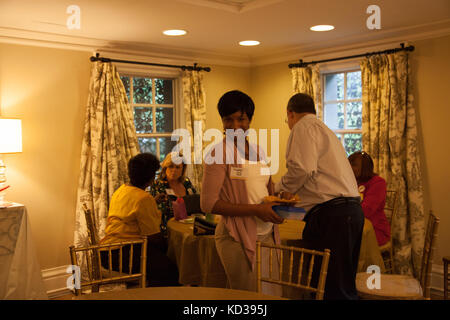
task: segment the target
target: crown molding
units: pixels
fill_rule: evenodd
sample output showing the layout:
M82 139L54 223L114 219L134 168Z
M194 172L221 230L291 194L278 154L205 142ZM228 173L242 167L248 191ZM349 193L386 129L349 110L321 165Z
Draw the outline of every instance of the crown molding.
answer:
M285 1L283 0L248 0L244 1L228 0L178 0L178 1L200 6L216 9L223 10L236 13L241 13L249 11L255 9L267 6L278 2Z
M27 30L12 28L0 27L0 43L6 43L62 49L111 54L125 58L137 57L141 58L143 62L186 64L191 64L196 63L204 65L208 64L241 67L249 67L251 63L249 57L240 55L223 54L212 51L154 45L139 43L112 41L83 37L79 37Z
M301 59L325 59L343 55L363 53L369 50L383 50L393 45L398 47L398 44L441 37L450 35L450 18L432 23L383 31L376 31L372 34L358 35L353 37L339 38L329 41L304 45L282 50L258 57L251 58L241 55L223 54L213 51L155 45L140 43L110 41L106 40L33 31L12 28L0 27L0 42L72 50L92 52L98 52L106 56L119 56L123 59L131 59L139 61L172 64L190 64L197 63L202 66L215 65L238 67L252 67L294 61Z
M272 53L266 56L253 58L251 62L251 66L259 66L280 63L288 61L297 61L300 59L325 59L335 57L339 54L352 52L361 53L361 50L367 50L375 48L378 50L388 49L385 47L393 44L397 45L402 42L404 43L441 37L450 35L450 18L436 22L408 27L403 27L385 31L375 31L374 37L370 34L358 35L352 37L338 38L331 41L327 41L325 46L323 43L313 43L306 45L294 47L289 49Z

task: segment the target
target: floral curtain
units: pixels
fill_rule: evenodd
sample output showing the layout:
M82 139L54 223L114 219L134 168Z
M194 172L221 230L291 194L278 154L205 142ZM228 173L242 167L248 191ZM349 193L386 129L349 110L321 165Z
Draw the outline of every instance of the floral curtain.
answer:
M82 145L80 171L76 210L76 220L74 241L76 246L88 246L88 239L86 223L82 204L86 203L93 213L96 222L97 232L100 239L104 236L110 198L116 189L122 184L128 181L127 164L130 158L139 153L139 149L133 117L133 112L128 102L125 89L115 66L110 63L105 63L97 61L92 66L83 140Z
M185 114L186 127L189 131L193 141L191 159L192 164L188 165L188 175L195 188L201 193L201 183L203 175L202 160L203 147L198 154L194 154L194 145L201 143L205 126L206 116L205 91L203 85L203 74L199 71L183 71L182 77L184 110ZM197 164L193 163L196 156L197 158Z
M378 174L386 179L389 189L397 190L399 199L396 215L392 224L392 231L395 271L402 274L417 276L420 271L421 256L424 243L424 228L423 191L416 125L416 119L411 85L410 67L406 51L393 54L372 56L361 61L362 83L363 121L362 125L364 149L373 157L375 170Z
M314 65L310 67L292 68L293 90L294 94L299 93L305 93L311 96L314 100L316 108L316 112L319 119L323 119L322 89L321 82L320 70L318 65Z

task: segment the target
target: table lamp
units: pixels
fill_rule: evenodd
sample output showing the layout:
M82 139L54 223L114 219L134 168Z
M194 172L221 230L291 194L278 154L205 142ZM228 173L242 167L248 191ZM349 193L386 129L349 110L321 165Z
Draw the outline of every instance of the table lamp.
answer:
M4 203L4 197L5 191L9 186L6 185L6 167L4 163L2 158L2 154L15 153L22 152L22 139L21 120L17 119L10 119L0 118L0 204Z

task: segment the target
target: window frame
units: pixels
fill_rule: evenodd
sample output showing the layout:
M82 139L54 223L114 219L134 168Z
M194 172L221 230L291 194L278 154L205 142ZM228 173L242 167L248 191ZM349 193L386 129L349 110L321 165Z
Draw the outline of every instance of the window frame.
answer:
M161 158L160 147L160 142L158 138L168 137L172 137L172 132L164 132L162 133L156 132L156 112L157 108L169 108L173 109L173 130L184 127L184 115L182 102L181 79L181 71L176 69L147 67L133 67L128 65L126 66L116 66L120 76L127 76L130 80L130 99L132 100L133 84L132 77L143 77L152 79L152 104L133 103L132 101L128 101L133 112L133 120L134 118L134 108L139 107L152 108L152 121L153 133L136 133L138 139L141 138L156 138L156 155L159 159ZM172 104L156 104L155 97L156 86L154 84L154 79L172 80Z
M342 144L345 150L345 142L344 140L345 134L361 134L362 138L362 124L360 129L346 129L347 123L347 104L354 102L362 102L362 94L360 99L347 99L347 74L352 72L359 71L361 72L361 68L357 65L353 65L345 68L340 68L330 69L324 70L320 72L322 89L322 103L323 107L322 118L321 120L327 125L325 121L325 115L326 105L333 104L337 104L342 103L344 106L343 112L344 114L344 129L331 129L336 135L339 140ZM326 87L326 76L334 74L341 74L344 73L344 96L342 100L334 100L326 101L325 95ZM361 147L363 148L362 140L361 142Z

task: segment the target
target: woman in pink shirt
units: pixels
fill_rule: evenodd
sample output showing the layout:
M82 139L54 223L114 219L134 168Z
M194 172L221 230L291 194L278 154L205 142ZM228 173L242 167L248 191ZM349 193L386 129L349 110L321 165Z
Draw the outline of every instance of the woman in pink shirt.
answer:
M386 181L380 176L373 172L374 165L370 155L365 152L358 151L349 156L349 160L355 175L358 184L359 190L362 195L362 202L361 204L365 217L370 220L374 228L379 247L388 242L390 238L390 225L385 215L384 210L386 199Z
M271 209L276 203L263 203L264 197L269 195L272 184L263 152L258 146L249 142L244 134L249 128L254 111L254 104L250 97L242 92L236 90L225 93L219 100L218 107L226 137L214 146L205 158L202 186L201 201L201 207L203 212L221 215L221 219L216 228L215 235L216 248L226 274L230 288L242 290L256 291L255 255L256 251L256 241L280 244L278 225L284 220ZM263 283L262 290L264 294L281 295L281 291L275 285ZM273 267L275 274L278 269L278 259L274 259ZM262 252L262 261L268 260L268 255ZM268 266L267 261L261 265Z

